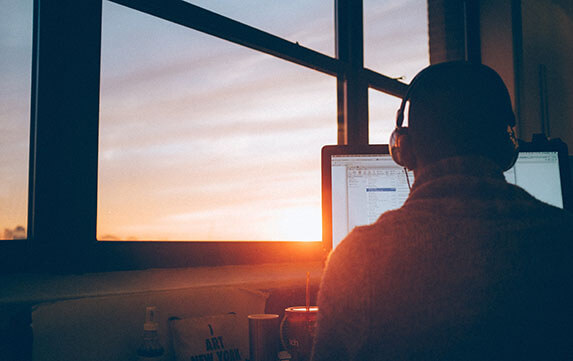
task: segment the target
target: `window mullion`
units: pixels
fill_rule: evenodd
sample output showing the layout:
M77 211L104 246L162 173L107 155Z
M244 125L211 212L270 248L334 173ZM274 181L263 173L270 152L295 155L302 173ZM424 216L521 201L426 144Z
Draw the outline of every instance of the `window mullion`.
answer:
M329 56L250 26L184 1L124 0L110 0L116 3L186 27L266 53L316 70L331 75L336 75L340 70L339 62Z
M66 263L78 258L73 256L82 252L95 238L97 195L97 169L100 45L101 13L101 0L74 1L70 0L44 0L37 2L34 29L36 38L34 50L32 122L31 126L29 225L33 264L46 264L61 265L61 260L57 255L66 254Z
M336 56L345 66L342 74L338 75L338 108L339 144L368 144L368 83L362 75L363 71L363 0L336 0L335 4L336 18Z

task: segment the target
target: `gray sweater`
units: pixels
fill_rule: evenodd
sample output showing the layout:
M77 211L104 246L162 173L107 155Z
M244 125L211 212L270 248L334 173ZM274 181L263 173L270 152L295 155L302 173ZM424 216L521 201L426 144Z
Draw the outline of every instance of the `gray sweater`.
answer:
M573 359L573 217L570 213L538 201L523 190L506 182L500 169L487 159L476 157L462 157L442 160L418 172L410 196L400 209L384 213L374 224L356 228L329 256L319 292L319 312L313 356L313 361L352 360L521 360Z

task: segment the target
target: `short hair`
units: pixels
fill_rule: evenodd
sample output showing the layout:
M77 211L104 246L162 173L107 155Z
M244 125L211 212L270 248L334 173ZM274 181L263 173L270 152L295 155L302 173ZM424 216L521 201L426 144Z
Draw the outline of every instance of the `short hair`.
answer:
M409 97L410 104L408 119L408 128L415 148L414 151L417 158L427 163L458 155L481 155L495 159L498 153L505 151L508 137L507 126L514 126L515 120L508 91L501 77L492 69L484 65L465 62L450 62L430 66L422 71L420 77L412 82Z

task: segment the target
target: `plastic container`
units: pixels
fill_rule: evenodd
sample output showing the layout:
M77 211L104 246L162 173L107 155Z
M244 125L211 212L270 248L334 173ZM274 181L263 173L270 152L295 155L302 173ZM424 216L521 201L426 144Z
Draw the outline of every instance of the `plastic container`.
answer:
M142 343L137 350L137 361L159 361L164 359L165 351L159 340L158 327L158 323L156 320L156 307L152 306L146 308L146 316L144 326L144 331Z

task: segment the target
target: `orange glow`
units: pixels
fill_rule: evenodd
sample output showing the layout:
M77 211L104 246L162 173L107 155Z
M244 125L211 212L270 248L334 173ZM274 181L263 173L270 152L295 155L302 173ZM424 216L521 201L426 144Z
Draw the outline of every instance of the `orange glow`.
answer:
M137 208L139 207L126 208L125 213L121 212L115 218L112 213L104 219L108 222L98 222L98 240L162 240L171 241L186 240L209 241L289 241L308 242L321 241L321 210L320 205L295 207L280 209L271 209L265 203L249 207L231 206L218 210L193 213L182 213L169 216L159 216L155 222L149 214L149 208ZM136 219L147 219L151 219L150 223L138 223ZM256 212L260 215L256 217L249 217ZM261 209L266 210L261 217ZM250 239L244 236L250 234Z
M286 240L301 241L320 241L322 236L321 217L321 211L320 207L295 207L282 210L280 215L277 219L276 231L278 236Z

